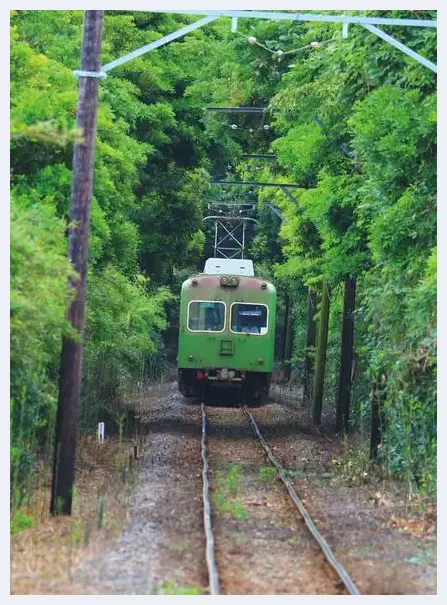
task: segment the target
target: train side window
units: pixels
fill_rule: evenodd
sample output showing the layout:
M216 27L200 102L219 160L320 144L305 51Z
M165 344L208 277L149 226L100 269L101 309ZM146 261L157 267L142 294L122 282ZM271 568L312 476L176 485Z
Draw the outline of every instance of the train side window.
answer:
M225 303L218 301L190 301L188 308L188 316L187 323L189 331L203 331L220 332L224 330L225 322L225 312L226 308Z
M267 333L268 327L268 307L262 304L244 303L233 303L231 307L231 331L238 333L246 333L263 335Z

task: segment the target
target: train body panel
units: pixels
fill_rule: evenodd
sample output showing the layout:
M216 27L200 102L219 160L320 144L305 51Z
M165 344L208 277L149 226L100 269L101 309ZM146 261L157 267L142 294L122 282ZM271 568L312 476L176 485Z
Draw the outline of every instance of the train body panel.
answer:
M276 289L271 283L263 279L241 275L212 275L200 274L185 281L182 286L178 358L179 388L184 395L199 395L205 387L218 386L234 386L247 387L254 391L268 391L274 360L276 309Z

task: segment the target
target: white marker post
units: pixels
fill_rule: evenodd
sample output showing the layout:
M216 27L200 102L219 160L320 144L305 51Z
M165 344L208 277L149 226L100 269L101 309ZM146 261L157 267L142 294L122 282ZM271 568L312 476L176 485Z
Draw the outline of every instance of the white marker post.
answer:
M99 422L98 425L98 441L103 442L104 440L104 422Z

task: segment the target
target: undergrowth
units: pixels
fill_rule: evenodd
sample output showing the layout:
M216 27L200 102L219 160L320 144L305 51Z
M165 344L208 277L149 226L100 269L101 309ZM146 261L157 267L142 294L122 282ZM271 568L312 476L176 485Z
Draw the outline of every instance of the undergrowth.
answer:
M156 584L154 587L154 595L202 595L204 594L203 590L195 586L185 587L179 587L177 583L172 581L165 581L160 584Z
M374 480L378 480L384 478L384 470L380 463L371 465L369 445L361 443L352 444L345 438L342 443L342 451L339 457L332 460L334 478L350 486L357 486L367 484Z
M276 479L277 473L276 469L274 467L270 466L262 466L259 470L259 476L262 482L267 484L270 483Z
M214 503L219 513L232 515L236 520L245 520L248 516L248 508L238 500L241 489L243 480L243 468L239 465L232 465L227 472L218 471L216 475L217 479L217 489L213 496Z

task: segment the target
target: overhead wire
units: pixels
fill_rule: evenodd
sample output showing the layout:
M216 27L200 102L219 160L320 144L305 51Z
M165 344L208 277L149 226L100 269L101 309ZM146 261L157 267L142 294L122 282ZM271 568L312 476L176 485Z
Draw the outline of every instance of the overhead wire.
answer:
M325 42L314 41L298 48L285 51L279 50L273 50L264 44L260 42L253 36L248 36L236 30L232 32L242 37L248 41L250 45L256 45L267 51L272 55L276 55L278 59L284 56L296 53L307 48L319 48ZM225 122L221 122L221 124L235 130L237 130L254 134L262 130L270 130L270 124L264 124L265 114L268 110L262 113L261 127L255 128L245 128L241 127L236 124L229 124Z
M287 51L283 51L280 49L274 50L268 47L260 42L253 36L248 36L238 31L234 31L234 33L246 39L250 45L256 45L266 50L273 55L277 55L278 58L287 55L293 54L307 48L317 48L321 47L324 42L314 41L301 47Z

